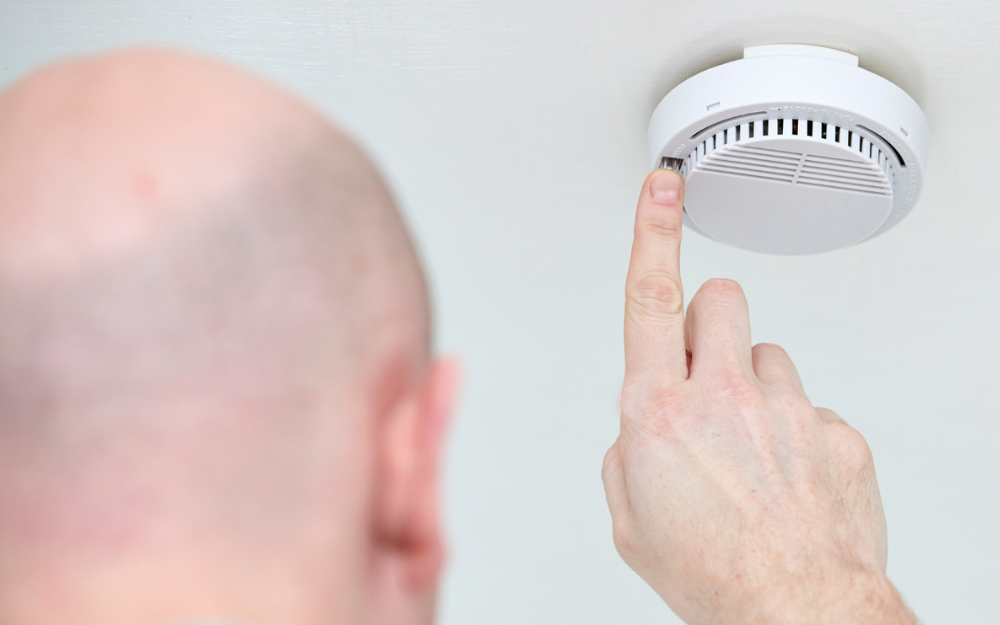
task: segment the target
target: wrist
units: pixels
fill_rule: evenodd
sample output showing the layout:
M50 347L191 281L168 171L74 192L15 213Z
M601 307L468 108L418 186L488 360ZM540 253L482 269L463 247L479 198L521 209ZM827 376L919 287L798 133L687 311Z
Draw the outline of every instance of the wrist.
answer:
M916 618L906 605L898 591L889 579L883 574L871 576L855 585L853 596L838 603L842 610L831 609L831 614L837 617L830 623L856 623L860 625L918 625Z
M884 574L877 574L866 571L858 571L834 576L825 575L819 580L802 580L789 592L776 592L772 596L776 599L768 609L759 614L759 618L751 619L754 625L859 625L919 625L917 619L905 604L897 589ZM783 597L785 601L777 602L778 597Z

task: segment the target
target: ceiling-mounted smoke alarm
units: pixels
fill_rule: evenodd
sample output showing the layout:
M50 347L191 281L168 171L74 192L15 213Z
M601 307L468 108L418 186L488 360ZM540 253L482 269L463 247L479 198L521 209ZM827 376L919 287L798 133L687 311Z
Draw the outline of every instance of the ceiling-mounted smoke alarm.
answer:
M703 71L675 87L658 105L649 124L649 142L653 166L674 168L686 179L685 225L713 239L749 250L778 254L809 254L846 247L881 234L899 222L913 208L922 187L930 130L920 107L907 93L887 80L858 67L857 56L827 48L801 45L771 45L747 48L742 59Z

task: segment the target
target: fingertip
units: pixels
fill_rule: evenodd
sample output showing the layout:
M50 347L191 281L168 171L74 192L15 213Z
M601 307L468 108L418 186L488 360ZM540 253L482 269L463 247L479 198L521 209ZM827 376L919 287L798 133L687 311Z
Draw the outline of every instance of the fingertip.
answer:
M684 182L683 178L676 172L670 169L656 169L648 176L649 182L647 187L650 197L656 202L662 204L673 204L678 202L683 192Z
M643 192L638 205L636 224L636 236L655 236L659 241L657 248L666 241L680 238L683 219L683 204L684 182L678 173L668 169L657 169L650 173L643 188Z

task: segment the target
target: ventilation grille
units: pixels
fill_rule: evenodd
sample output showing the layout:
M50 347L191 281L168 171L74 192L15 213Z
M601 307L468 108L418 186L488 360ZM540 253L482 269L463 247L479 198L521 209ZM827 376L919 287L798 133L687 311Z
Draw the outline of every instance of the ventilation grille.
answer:
M786 183L881 195L892 195L893 163L879 146L857 132L829 124L797 119L757 119L721 129L705 138L684 161L673 159L665 160L663 165L676 169L685 179L690 171L699 170ZM815 155L808 152L808 142L833 143L857 152L857 158L838 158ZM796 136L803 140L803 152L780 150L753 145L761 138L789 137Z

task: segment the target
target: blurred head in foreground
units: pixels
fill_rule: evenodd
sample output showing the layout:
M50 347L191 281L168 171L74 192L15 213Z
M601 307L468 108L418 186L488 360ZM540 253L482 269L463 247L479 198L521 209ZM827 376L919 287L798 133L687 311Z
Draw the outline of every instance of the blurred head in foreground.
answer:
M314 110L260 80L217 61L157 49L139 49L51 64L0 93L0 624L152 625L212 618L251 624L428 623L443 556L437 516L437 460L455 383L453 366L429 357L429 313L423 277L404 225L376 171L357 146Z

